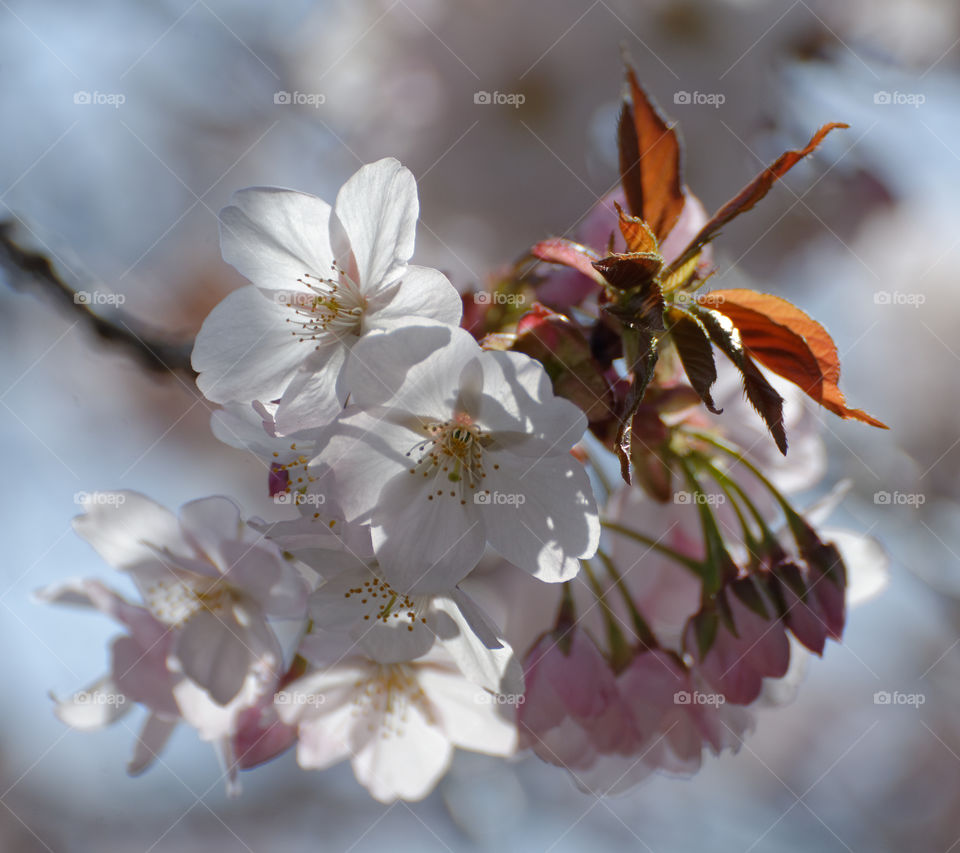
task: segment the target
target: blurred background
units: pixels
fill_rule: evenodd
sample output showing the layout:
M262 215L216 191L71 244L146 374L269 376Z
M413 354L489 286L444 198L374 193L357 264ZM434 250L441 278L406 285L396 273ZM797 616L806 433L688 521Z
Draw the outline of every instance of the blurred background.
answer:
M0 270L0 447L9 487L0 491L6 543L0 570L0 639L4 647L0 762L0 850L7 851L212 851L391 850L946 851L960 848L960 339L956 275L960 258L960 6L953 0L533 0L522 4L488 0L341 0L334 2L0 0L1 219L20 246L44 253L99 313L121 307L163 341L188 343L210 308L242 279L220 259L216 214L238 187L286 185L328 198L361 163L394 154L417 175L422 206L416 261L442 268L459 287L473 285L547 235L567 235L616 180L614 132L624 46L663 110L682 124L688 183L712 211L783 150L803 144L824 121L849 122L717 242L717 287L751 286L789 298L825 323L839 345L848 399L891 425L889 434L822 416L831 480L849 476L855 486L834 523L880 538L893 562L885 593L852 612L845 640L812 664L794 701L765 711L739 755L710 761L692 781L657 777L623 798L603 802L577 792L563 773L526 758L509 764L462 753L437 791L423 803L379 806L342 766L324 774L301 773L290 754L244 777L244 797L227 800L213 752L182 730L156 767L136 781L124 774L134 723L89 735L69 731L53 717L47 691L68 694L102 673L113 626L104 618L35 605L29 593L41 585L78 574L115 578L69 529L79 491L131 487L173 507L202 494L234 494L250 513L265 512L261 465L212 439L207 405L186 376L153 371L92 333L80 314L13 272ZM921 695L922 705L877 705L877 690Z

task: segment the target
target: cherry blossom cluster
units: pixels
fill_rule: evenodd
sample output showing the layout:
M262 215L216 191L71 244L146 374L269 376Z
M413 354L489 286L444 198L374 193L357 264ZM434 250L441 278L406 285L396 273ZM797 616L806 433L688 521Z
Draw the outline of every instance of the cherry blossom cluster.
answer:
M577 238L546 240L475 293L462 295L440 271L411 264L419 206L414 176L393 158L365 165L344 184L332 205L309 194L276 188L242 189L220 215L222 256L249 281L213 308L198 335L192 357L199 389L216 408L211 427L218 439L263 462L262 490L273 498L275 518L245 518L236 502L220 495L192 501L175 513L134 492L91 493L74 527L106 563L132 580L140 598L129 601L97 579L69 581L39 591L45 602L96 609L120 623L105 676L56 704L56 714L72 728L96 729L144 707L129 769L146 770L181 723L216 748L232 791L239 773L293 749L300 767L320 770L348 760L358 780L380 801L424 798L444 775L456 747L505 758L525 749L566 770L583 790L616 794L657 770L694 774L705 752L737 751L759 705L793 686L805 658L843 635L850 575L877 573L884 559L866 539L817 529L839 494L801 513L788 497L817 483L825 468L810 397L841 416L873 420L845 407L818 323L740 291L697 292L713 271L711 223L732 218L729 204L711 220L680 178L679 161L661 147L659 116L630 73L620 128L621 184L585 221ZM821 372L815 393L799 384L790 353L753 314L804 342ZM737 198L745 211L768 189L752 185ZM711 343L729 358L730 367L714 364ZM755 360L794 383L764 377Z

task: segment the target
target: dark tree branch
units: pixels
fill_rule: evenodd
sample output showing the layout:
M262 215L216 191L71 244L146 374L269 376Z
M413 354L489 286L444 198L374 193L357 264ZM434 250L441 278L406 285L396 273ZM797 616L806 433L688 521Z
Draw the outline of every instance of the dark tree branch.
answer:
M0 221L0 266L12 287L21 291L35 290L48 296L66 312L78 318L101 340L124 350L142 366L155 373L169 373L178 372L196 377L189 360L194 341L174 342L166 340L163 333L142 323L119 308L113 308L107 313L102 314L92 308L90 303L77 296L83 292L65 282L49 258L44 254L21 246L15 241L16 225L12 220Z

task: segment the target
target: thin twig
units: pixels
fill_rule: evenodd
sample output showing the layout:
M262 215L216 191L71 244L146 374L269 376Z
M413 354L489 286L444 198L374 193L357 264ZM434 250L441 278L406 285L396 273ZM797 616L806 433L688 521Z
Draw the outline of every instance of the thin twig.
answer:
M113 308L107 313L102 314L94 310L89 302L77 297L82 291L65 282L46 254L22 247L15 240L16 224L10 220L0 221L0 265L10 286L21 291L35 290L45 294L64 310L79 318L102 341L119 347L150 371L158 373L181 372L195 377L190 361L193 340L178 342L166 340L163 333L142 323L119 308Z

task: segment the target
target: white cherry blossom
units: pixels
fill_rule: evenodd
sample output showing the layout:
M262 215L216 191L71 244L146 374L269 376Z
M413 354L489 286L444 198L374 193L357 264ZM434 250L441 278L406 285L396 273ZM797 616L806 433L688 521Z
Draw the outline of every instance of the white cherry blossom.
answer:
M568 452L586 430L586 416L570 402L554 396L549 377L539 363L522 354L482 350L470 334L460 329L431 324L369 337L357 345L357 357L348 370L353 403L337 418L315 463L328 467L309 488L321 493L332 491L341 499L347 520L371 523L373 542L383 576L396 588L405 592L440 591L454 587L477 564L487 543L510 562L546 581L566 581L577 573L580 558L593 555L599 538L599 522L593 493L583 465Z
M280 401L277 418L281 432L288 433L325 423L341 408L350 390L341 375L355 344L367 334L404 325L421 316L455 325L461 319L461 301L455 289L439 271L407 264L412 254L419 206L414 178L397 160L387 158L363 167L342 186L333 208L315 196L279 188L248 188L235 194L232 205L221 211L221 245L224 258L253 283L230 294L208 315L197 338L192 358L201 391L214 402Z
M465 678L444 649L437 645L427 657L404 663L380 663L359 652L353 644L334 634L307 636L299 650L315 669L277 694L276 707L281 720L298 725L297 760L305 769L325 769L348 759L357 778L378 801L387 802L424 799L448 769L455 747L496 756L509 756L516 750L517 732L513 718L517 697L493 695Z
M85 504L86 513L74 519L74 528L110 565L129 574L137 585L147 610L160 623L175 629L170 649L184 675L222 706L234 700L253 670L279 667L282 657L279 642L267 619L303 619L308 588L297 566L275 545L241 520L239 508L226 497L208 497L183 505L178 516L138 493L126 491L91 495Z
M55 698L55 713L62 722L77 730L92 731L116 722L128 715L138 704L148 712L137 734L133 753L127 771L136 776L145 771L155 762L178 725L185 724L195 730L201 739L212 744L226 770L229 793L238 793L236 758L232 741L241 727L244 710L273 695L279 676L265 661L250 669L238 693L225 705L218 704L200 687L185 677L173 653L177 630L160 621L145 607L130 602L95 579L77 579L51 585L38 591L35 596L39 602L96 610L109 616L125 628L126 632L111 643L109 672L90 685L64 698Z
M483 688L502 694L523 693L523 669L500 631L471 597L458 587L438 594L409 594L397 590L383 577L372 548L370 527L347 523L337 517L336 506L329 507L334 513L315 511L293 521L264 525L260 528L281 547L308 563L323 579L308 600L309 613L315 628L347 633L364 653L377 662L388 664L414 660L428 654L436 642L442 645L466 677Z

